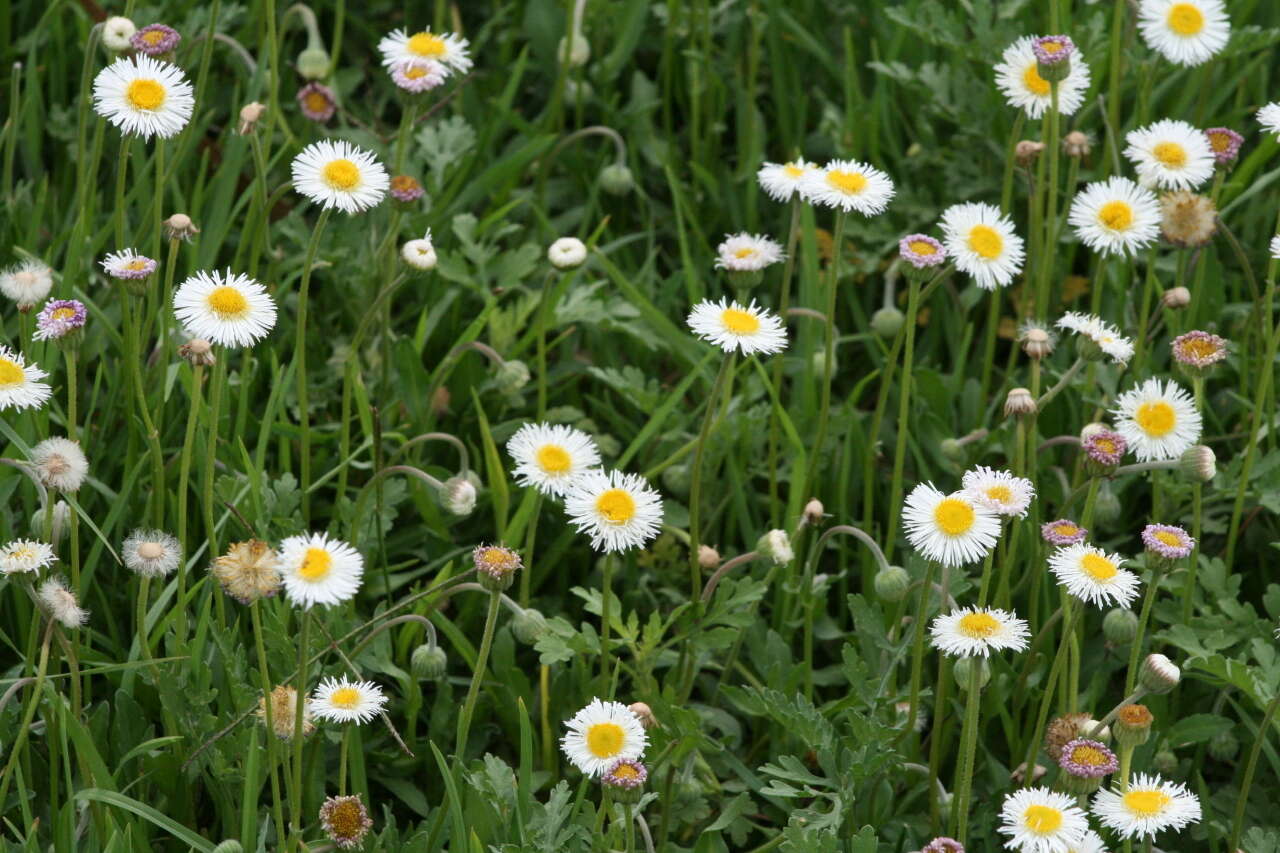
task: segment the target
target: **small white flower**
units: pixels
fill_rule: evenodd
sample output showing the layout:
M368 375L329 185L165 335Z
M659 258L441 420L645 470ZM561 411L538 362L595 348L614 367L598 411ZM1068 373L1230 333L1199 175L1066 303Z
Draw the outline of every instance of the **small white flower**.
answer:
M554 425L543 423L526 423L507 441L506 450L517 464L512 473L520 486L532 486L545 495L562 497L580 477L600 464L601 459L598 448L590 436L567 425Z
M1140 581L1137 575L1123 568L1124 558L1118 554L1109 554L1103 550L1083 542L1079 542L1053 551L1048 558L1050 570L1071 595L1085 602L1101 607L1115 605L1127 609L1137 595Z
M1188 66L1200 65L1221 51L1227 43L1230 33L1230 23L1222 0L1141 0L1139 11L1139 29L1147 45L1173 63Z
M1139 461L1176 459L1199 440L1203 421L1192 397L1174 382L1161 383L1159 379L1149 379L1143 384L1120 395L1116 400L1112 412L1116 420L1116 430L1121 433Z
M145 278L153 273L157 267L156 261L140 254L132 249L126 249L116 253L110 253L99 263L106 273L116 279L140 279Z
M1066 312L1056 323L1057 327L1073 332L1089 339L1116 363L1123 365L1134 355L1134 345L1130 340L1122 335L1118 329L1095 315L1089 315L1076 312Z
M38 589L37 595L42 605L52 618L67 629L75 629L84 625L88 619L88 612L80 607L76 595L68 589L63 579L54 577L45 580Z
M754 300L747 306L723 298L717 303L706 300L694 306L687 319L687 324L696 336L718 346L727 353L738 350L744 355L762 354L767 355L783 351L787 345L786 331L780 318L757 305Z
M176 135L187 125L194 108L194 90L177 66L142 55L119 59L99 72L93 84L94 110L128 135L138 135L146 139L156 136L166 138Z
M761 536L758 541L756 550L769 559L777 566L783 566L793 562L795 555L791 541L786 531L779 529L772 529Z
M587 248L581 240L575 237L563 237L554 241L547 250L547 257L551 264L558 269L571 269L580 266L587 259Z
M1257 111L1256 118L1267 132L1280 135L1280 102L1273 102L1265 105Z
M123 543L122 554L126 567L140 575L153 578L167 576L177 568L182 558L182 549L177 539L170 534L157 530L137 529Z
M0 573L7 575L37 571L53 564L56 558L52 547L46 543L34 540L19 539L10 542L0 549Z
M958 269L972 277L980 288L987 290L1008 286L1022 268L1024 257L1024 242L1015 232L1013 222L992 205L981 203L964 203L951 206L944 212L940 223L947 251L954 261Z
M292 161L291 170L294 189L325 209L336 208L350 214L359 213L380 203L389 189L390 179L386 170L371 154L344 141L323 140L307 145Z
M807 173L818 168L815 164L802 159L781 164L765 162L757 172L757 179L761 187L770 198L780 202L787 202L796 194L800 192L800 183Z
M784 259L783 247L775 241L765 236L745 233L728 235L717 249L716 267L732 271L756 271L761 270Z
M473 66L469 53L467 40L452 33L434 33L423 30L410 35L402 29L397 29L381 39L378 44L384 66L391 68L408 61L419 61L428 60L440 63L452 70L465 73Z
M37 476L45 486L63 493L74 493L80 488L88 472L88 461L83 451L78 443L62 437L51 437L40 442L31 449L30 462Z
M1001 810L1002 823L997 831L1010 837L1005 846L1023 853L1065 853L1082 844L1089 829L1087 818L1083 810L1076 806L1074 797L1042 787L1021 789L1005 797Z
M1207 137L1201 131L1184 121L1164 119L1147 126L1133 130L1126 135L1127 147L1123 154L1133 163L1141 183L1164 189L1196 189L1214 175L1216 161Z
M822 168L808 170L800 180L799 189L802 198L811 204L840 208L843 212L856 211L866 217L883 213L895 193L894 183L886 173L868 164L847 160L834 160Z
M915 486L904 502L903 525L908 541L925 558L950 566L962 565L983 559L995 545L1000 535L1000 523L997 515L964 492L947 495L938 490L930 482Z
M336 539L330 539L324 532L289 537L281 543L279 551L279 567L286 594L292 603L307 610L315 604L336 605L353 598L359 589L364 568L362 556L348 544Z
M1051 84L1041 77L1038 70L1038 62L1033 49L1036 37L1024 36L1005 49L1001 62L995 65L996 84L1011 106L1024 110L1029 118L1038 119L1052 106ZM1066 78L1058 83L1058 110L1061 115L1072 115L1078 110L1090 85L1090 69L1078 53L1070 59L1070 70Z
M189 335L228 347L250 346L265 337L276 324L276 305L262 285L249 277L228 270L224 273L200 271L183 282L173 295L174 312Z
M565 511L574 527L580 532L590 535L592 548L607 553L639 547L655 537L660 530L663 514L661 497L642 476L614 471L606 473L597 469L586 472L573 485L565 498Z
M15 302L19 311L26 311L45 300L49 294L53 284L52 273L49 267L40 261L28 259L15 266L0 272L0 292Z
M627 706L620 703L593 698L590 703L565 722L568 732L562 737L561 748L565 755L580 771L591 777L597 777L604 773L619 759L641 759L648 744L646 733L640 719Z
M994 470L985 466L978 466L962 475L962 487L980 505L1001 516L1025 518L1029 506L1035 495L1035 487L1029 479L1018 477L1008 471Z
M1009 649L1020 651L1027 649L1029 634L1027 623L1010 612L997 609L983 609L967 607L938 616L933 620L930 630L933 646L949 656L968 657L977 655L986 657L993 652Z
M1181 784L1162 779L1159 775L1139 773L1133 778L1125 791L1101 789L1095 795L1091 810L1100 823L1126 839L1141 839L1154 836L1165 829L1181 830L1188 825L1201 820L1201 808L1198 797Z
M406 242L402 248L401 252L403 260L410 266L419 270L432 270L437 264L438 259L433 243L430 228L423 237Z
M101 35L103 45L109 50L115 53L122 53L132 49L131 39L136 31L136 26L129 18L121 16L114 16L109 18L103 23Z
M0 411L12 408L19 410L41 407L52 395L51 386L39 381L48 375L35 364L28 365L21 353L0 343Z
M316 717L333 722L353 722L363 724L378 715L386 704L387 698L379 686L369 681L359 681L341 680L330 677L323 680L315 690L308 703L310 712Z
M1154 193L1126 178L1115 176L1106 181L1088 184L1074 199L1071 206L1068 221L1075 229L1077 236L1090 248L1104 255L1131 255L1153 243L1160 235L1161 213L1159 203Z

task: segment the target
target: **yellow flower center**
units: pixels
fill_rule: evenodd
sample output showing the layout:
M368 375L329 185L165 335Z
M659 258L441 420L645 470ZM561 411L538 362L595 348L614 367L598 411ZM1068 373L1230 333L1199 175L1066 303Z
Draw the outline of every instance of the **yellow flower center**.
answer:
M1106 582L1116 576L1118 570L1113 562L1105 557L1092 553L1086 553L1081 559L1080 568L1088 576L1099 582Z
M153 46L159 44L164 38L166 34L161 30L152 30L142 34L142 39L148 44Z
M1013 499L1013 492L1007 485L999 484L986 488L986 495L989 500L1000 503L1010 503Z
M1176 169L1184 167L1187 163L1188 157L1185 149L1179 143L1165 141L1156 144L1152 150L1153 156L1166 167Z
M126 98L135 109L153 111L161 107L166 100L166 90L160 82L150 79L136 79L129 84L126 90Z
M1184 341L1178 345L1183 356L1195 359L1206 359L1215 356L1218 352L1218 348L1212 341L1201 338L1195 338Z
M1115 442L1109 438L1098 438L1093 442L1098 449L1107 454L1114 454L1117 449Z
M214 288L207 297L207 303L210 309L221 319L234 319L244 315L248 310L248 304L243 294L237 289L230 286L225 285Z
M68 320L74 317L76 313L74 309L66 307L61 307L54 310L51 314L51 319L60 321L64 320Z
M1229 148L1231 139L1227 134L1219 132L1206 132L1211 148L1214 152L1224 152Z
M1153 535L1157 540L1168 546L1176 548L1180 548L1184 546L1183 540L1174 533L1167 531L1158 531Z
M976 639L986 639L995 635L1000 629L1000 623L996 618L985 612L974 612L961 617L958 623L959 630L968 637Z
M721 321L729 332L739 335L753 334L759 330L760 326L759 319L754 315L744 310L729 308L722 311Z
M1056 832L1061 826L1063 822L1063 816L1061 811L1053 807L1040 804L1036 804L1027 808L1024 814L1024 823L1030 831L1039 835L1050 835Z
M610 523L617 525L625 524L632 519L636 511L636 505L634 500L628 492L619 488L614 488L606 491L598 497L595 504L597 512L601 515Z
M1103 205L1098 214L1098 220L1103 226L1112 230L1121 231L1128 230L1134 221L1133 208L1125 201L1113 200Z
M827 173L826 179L828 184L845 195L856 195L864 191L868 183L866 176L859 172L849 172L838 170L832 170Z
M361 698L359 690L353 687L346 686L333 691L330 695L329 700L330 704L343 709L351 709L357 706Z
M1172 407L1169 403L1160 400L1142 403L1135 412L1135 421L1142 430L1149 435L1157 438L1162 437L1172 431L1176 425L1176 416Z
M416 34L407 40L407 50L416 55L429 58L437 58L443 56L447 49L445 41L441 38L429 32L424 31Z
M139 271L145 269L147 265L147 261L142 258L136 258L123 265L126 270Z
M1050 83L1041 76L1038 71L1037 65L1031 64L1027 68L1023 76L1023 81L1028 90L1034 94L1042 97L1050 95L1051 91Z
M1073 525L1067 524L1060 524L1053 527L1053 532L1058 535L1066 537L1074 536L1078 533L1079 528Z
M333 834L336 838L345 840L354 839L361 835L364 827L360 807L355 800L344 800L333 807L328 816L329 825Z
M327 111L330 105L330 101L326 95L320 92L312 91L307 94L304 98L305 103L308 110L314 113L321 113Z
M552 474L563 474L570 470L572 461L568 452L559 445L548 444L539 448L536 453L536 462L545 473Z
M1184 37L1196 35L1201 32L1205 25L1204 15L1193 3L1176 3L1169 10L1167 18L1168 27L1175 33Z
M36 559L35 549L29 546L18 546L10 553L10 557L16 561L28 561Z
M411 65L403 71L405 77L411 80L415 80L427 76L428 71L425 67L417 65Z
M1101 750L1093 746L1083 745L1075 747L1072 751L1070 758L1074 762L1081 765L1093 767L1103 766L1108 763L1108 758Z
M1047 41L1040 44L1041 49L1047 53L1051 54L1055 54L1061 51L1064 47L1061 43L1052 41Z
M511 556L506 549L499 547L488 547L481 550L478 556L478 561L489 568L504 570L510 567L512 561Z
M307 549L302 563L298 570L298 575L308 582L318 582L323 580L330 574L333 564L333 557L325 550L320 548L312 547Z
M950 536L958 536L968 532L972 527L975 521L976 516L971 504L956 498L946 498L938 504L934 511L935 522L942 531Z
M926 256L931 256L937 253L937 248L931 243L921 240L916 240L908 243L908 247L911 252L917 255Z
M623 763L613 770L611 775L618 780L629 780L639 778L639 772L635 767L630 764Z
M757 254L758 250L753 247L744 247L737 249L734 253L734 257L741 259L751 257Z
M1000 233L990 226L981 224L973 227L969 233L968 245L971 250L986 260L992 260L999 257L1003 250L1004 241Z
M610 722L593 724L587 731L585 739L588 750L597 758L608 758L618 754L622 749L625 739L625 732L618 724Z
M347 191L354 189L360 182L360 171L354 163L346 159L337 159L326 164L323 170L323 179L327 185L333 189Z
M1123 804L1129 811L1138 816L1144 818L1156 817L1164 811L1172 801L1172 797L1160 790L1132 790L1123 795L1122 800Z
M25 382L25 373L18 363L7 358L0 357L0 388L20 385Z
M806 170L804 168L791 164L786 164L783 168L786 175L793 180L798 179L804 175Z

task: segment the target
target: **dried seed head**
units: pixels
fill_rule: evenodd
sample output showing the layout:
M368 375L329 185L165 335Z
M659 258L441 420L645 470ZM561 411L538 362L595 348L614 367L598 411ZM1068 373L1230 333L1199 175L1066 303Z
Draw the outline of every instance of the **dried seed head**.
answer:
M1170 289L1163 294L1161 300L1164 307L1175 310L1181 309L1187 307L1191 302L1191 295L1189 289L1185 287L1179 286Z
M239 114L240 123L236 131L241 135L246 135L253 132L256 128L258 122L266 112L266 107L261 103L254 101L242 107Z
M1013 388L1008 392L1004 408L1005 417L1020 417L1034 415L1037 411L1037 404L1029 389L1025 388Z
M1082 713L1074 713L1055 718L1046 729L1045 738L1045 749L1050 758L1055 762L1059 760L1063 748L1066 744L1080 736L1079 726L1081 721L1089 719L1089 715Z
M193 366L213 366L216 362L216 357L213 352L211 343L203 339L193 339L178 348L178 354Z
M1045 149L1045 144L1041 142L1029 140L1022 140L1017 143L1015 147L1015 157L1017 164L1025 168L1032 166Z
M637 701L629 705L629 709L639 720L646 729L657 727L658 723L650 706L646 703Z
M811 525L819 525L826 516L825 508L821 501L816 498L811 498L806 504L803 510L803 518L806 524Z
M352 849L359 846L373 824L359 794L346 796L330 797L326 799L319 812L319 819L326 835L339 849Z
M1035 323L1027 323L1020 329L1019 340L1026 355L1033 359L1042 359L1052 354L1056 343L1056 337L1050 330Z
M1183 190L1166 193L1161 199L1162 231L1165 239L1173 245L1181 247L1201 247L1211 241L1217 229L1217 212L1213 201L1208 197Z
M270 723L272 730L279 739L290 740L294 736L297 702L297 691L292 687L281 685L274 688L270 694ZM304 701L304 709L302 734L305 738L315 729L308 703ZM266 725L268 713L267 702L261 698L255 715Z
M281 586L282 580L279 570L277 553L266 543L255 539L232 544L225 555L218 557L210 568L225 592L243 604L250 604L262 598L275 595Z
M1092 146L1091 140L1087 133L1076 130L1065 135L1062 144L1064 153L1068 156L1081 158L1089 156Z
M721 557L716 549L705 544L700 544L698 551L698 561L700 566L705 569L713 569L718 568L721 562Z
M162 222L166 229L167 237L171 240L175 239L188 240L196 234L200 233L200 229L193 223L189 216L181 213L175 213Z

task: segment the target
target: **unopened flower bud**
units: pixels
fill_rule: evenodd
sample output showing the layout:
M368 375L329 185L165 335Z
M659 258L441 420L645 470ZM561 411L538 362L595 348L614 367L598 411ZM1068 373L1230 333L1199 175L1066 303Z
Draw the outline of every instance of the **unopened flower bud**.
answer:
M803 509L803 517L806 524L811 525L815 525L820 524L825 517L825 508L821 501L816 498L811 498L806 504Z
M1028 388L1013 388L1008 392L1004 408L1005 417L1022 417L1037 414L1037 403Z
M637 701L629 705L629 709L639 720L646 729L653 728L658 725L657 721L650 706L646 703Z
M579 239L575 237L563 237L554 241L547 250L547 257L552 265L561 270L572 269L582 265L586 260L588 252L586 245Z
M243 847L239 841L233 839L229 839L221 842L213 848L213 853L243 853Z
M1179 472L1192 483L1208 483L1216 476L1216 455L1212 449L1204 445L1195 445L1184 452L1179 461Z
M440 491L441 502L447 511L454 515L462 517L468 516L474 510L477 496L476 487L467 478L456 476L445 481Z
M1108 643L1114 647L1127 646L1136 638L1138 618L1131 610L1123 608L1112 608L1105 616L1103 622L1104 634Z
M1079 158L1087 157L1091 152L1091 141L1088 135L1081 131L1077 130L1066 134L1063 140L1063 151L1067 156Z
M1045 148L1045 144L1037 141L1027 140L1022 140L1017 143L1015 147L1015 157L1017 164L1025 168L1032 166L1038 158Z
M69 529L68 525L70 520L71 510L68 504L62 500L58 500L53 506L50 542L56 543L62 540ZM31 518L30 528L33 535L38 538L43 538L46 519L46 512L42 507L34 513Z
M591 55L590 44L581 32L575 31L559 41L558 55L562 62L570 68L580 67L587 63Z
M168 239L188 240L196 234L200 233L200 229L194 225L189 216L181 213L175 213L162 223L165 227Z
M877 310L871 317L870 324L873 331L882 338L889 339L896 337L905 323L905 314L897 308L892 306L886 306Z
M716 549L706 544L700 544L698 551L698 560L699 564L702 568L711 570L719 567L721 561L721 557Z
M689 466L685 464L675 464L664 468L661 475L663 484L667 491L677 496L682 497L688 495L691 485L691 474Z
M1113 524L1120 516L1122 509L1119 499L1112 487L1110 479L1104 479L1099 487L1095 501L1094 514L1094 519L1097 525L1104 527Z
M327 75L330 63L329 53L321 47L312 45L299 54L296 64L298 72L305 80L317 80Z
M888 602L896 603L904 599L910 587L910 575L905 569L899 566L890 566L877 572L874 578L874 586L877 596Z
M1177 771L1178 765L1178 760L1175 754L1167 748L1158 751L1152 758L1152 767L1158 772L1167 776L1172 775Z
M974 656L958 658L954 663L953 674L961 690L968 690L973 666L977 665L979 669L977 674L979 690L984 689L991 679L991 670L985 658Z
M756 549L758 553L774 562L778 566L786 565L793 561L795 556L787 533L779 529L773 529L764 534L758 541Z
M1118 746L1132 748L1145 744L1149 738L1154 718L1150 711L1145 705L1135 704L1129 704L1120 708L1117 714L1115 724L1115 735Z
M952 461L961 462L965 459L966 454L963 442L953 437L948 437L940 442L940 449L944 457Z
M1214 735L1210 740L1208 746L1209 754L1216 760L1223 762L1230 762L1234 760L1239 750L1240 745L1239 741L1229 729Z
M1191 302L1191 295L1189 290L1185 287L1178 286L1166 291L1161 298L1162 305L1166 308L1176 310L1186 308Z
M262 118L267 108L262 104L256 101L248 104L241 108L239 115L241 121L236 131L241 135L246 135L254 131L258 121Z
M1039 360L1048 357L1054 350L1055 340L1050 331L1037 325L1029 325L1021 331L1020 340L1024 353L1030 358Z
M1139 679L1140 685L1150 693L1161 694L1169 692L1175 688L1180 681L1181 671L1168 657L1158 653L1152 653L1147 656L1141 668Z
M601 188L608 194L618 196L627 194L633 190L635 183L631 170L624 163L615 163L605 167L600 173L599 178Z
M522 361L514 359L508 359L496 368L494 378L495 386L500 393L507 396L516 394L527 385L531 378L531 373L527 365Z
M429 644L421 644L414 649L411 656L411 669L414 676L420 680L431 681L437 681L445 676L448 661L446 651L437 645Z
M532 608L523 608L514 617L511 624L512 632L518 641L526 645L533 645L547 632L548 628L546 619L540 611Z
M136 26L129 18L121 16L114 16L109 18L103 23L101 32L102 44L110 51L114 53L122 53L128 51L132 48L131 40L136 31Z

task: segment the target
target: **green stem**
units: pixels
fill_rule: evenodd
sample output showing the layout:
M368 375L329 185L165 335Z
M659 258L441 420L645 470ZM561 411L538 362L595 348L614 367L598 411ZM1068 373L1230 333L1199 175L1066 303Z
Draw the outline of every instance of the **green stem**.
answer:
M836 213L834 230L831 267L831 274L826 306L825 353L822 388L817 429L811 450L812 459L804 490L807 495L822 462L822 451L828 429L835 350L835 317L839 280L839 269L847 214L842 210Z
M259 609L262 605L260 600L250 604L252 631L253 629L263 700L266 735L267 760L272 791L272 813L276 831L278 845L284 845L286 837L276 753L278 747L273 704L271 700L272 688L269 672Z
M71 346L64 349L66 369L67 393L67 435L70 440L77 441L77 425L78 421L77 408L77 362L75 348Z
M23 753L37 708L43 696L43 690L48 662L50 644L54 627L54 622L50 619L47 623L34 682L31 686L31 693L24 712L22 721L13 743L8 761L0 778L0 802L4 802L12 774L19 758Z
M296 701L294 712L294 726L292 744L292 782L291 799L292 830L300 848L305 849L303 839L305 798L303 794L303 759L305 706L308 692L309 638L312 613L307 609L302 611L300 619L301 623L299 636L297 678L295 683Z
M1119 131L1121 78L1121 49L1127 0L1114 0L1110 42L1108 85L1109 92L1106 105L1109 130L1107 141L1108 156L1104 157L1103 176L1110 174L1111 164L1118 161L1119 147L1117 136Z
M1161 567L1152 567L1152 576L1147 589L1138 622L1136 633L1132 642L1124 691L1127 695L1132 692L1137 679L1139 663L1144 636L1162 575Z
M920 589L913 627L914 632L908 710L903 731L900 738L914 731L916 717L919 707L919 697L923 664L923 658L925 623L932 591L932 581L935 564L931 560L927 564L923 583Z
M1236 805L1228 850L1233 851L1238 850L1249 793L1260 755L1270 729L1280 707L1280 688L1268 704L1247 760L1239 792L1236 798Z
M1037 313L1042 319L1048 317L1050 284L1056 253L1058 213L1057 204L1059 173L1060 145L1059 141L1060 117L1058 108L1059 84L1055 82L1051 84L1051 108L1049 112L1049 137L1045 142L1048 147L1048 189L1044 220L1044 239L1038 272L1039 284L1037 291Z
M307 316L308 298L312 269L321 238L332 209L328 208L322 211L309 241L304 261L298 297L295 337L294 361L296 376L301 435L300 454L300 486L302 497L302 512L304 525L310 525L311 446L310 419L308 396L308 380L306 370Z
M189 480L192 463L192 452L195 442L196 428L202 405L202 388L204 373L204 365L193 365L192 370L192 388L182 449L180 457L177 499L178 503L177 514L178 536L184 558L178 565L177 630L178 637L185 640L187 629L186 600L187 578L187 561L184 556L192 552L188 538L187 511L189 496ZM216 557L217 553L209 553L211 559Z
M548 311L551 309L550 298L553 289L550 275L544 281L539 300L536 317L537 391L537 404L536 415L539 422L543 419L547 406L547 372L546 327ZM566 277L570 274L565 272Z
M891 482L889 509L891 520L884 550L887 559L892 561L900 522L899 508L902 498L902 484L910 411L910 400L913 383L913 367L916 331L916 321L920 292L920 280L914 275L909 275L908 305L906 315L906 336L899 394L899 410L896 428L896 443Z
M610 600L612 596L612 571L615 558L614 554L605 554L602 563L602 596L600 641L601 645L601 677L602 681L600 695L611 699L610 691L611 679L611 662L612 658L609 647L611 628Z
M791 201L791 211L778 311L779 317L786 318L790 303L791 286L795 264L795 257L800 231L799 227L802 202L798 195ZM777 472L778 451L780 443L780 424L777 411L770 407L770 426L768 442L768 459L771 523L777 525L780 521L782 505L779 495ZM782 392L784 359L773 359L772 372L772 382L775 398L780 399Z
M963 843L967 835L969 807L976 754L978 721L981 701L981 687L980 678L982 671L979 659L971 656L970 663L965 714L960 753L960 763L955 789L955 802L952 811L957 828L956 838Z
M345 795L346 791L348 758L348 754L350 735L350 726L344 726L340 741L339 769L338 770L338 790L339 796Z
M208 544L208 552L211 557L220 553L216 528L216 518L214 508L214 483L216 475L216 454L222 403L222 397L226 373L225 354L220 354L212 372L209 409L207 409L206 438L206 451L204 463L202 504Z
M471 681L458 723L455 747L455 760L461 765L465 758L466 743L481 683L484 675L495 629L501 596L501 592L494 590L491 594L481 643Z
M701 566L698 552L701 541L699 528L702 476L702 465L706 442L717 413L719 399L727 390L735 354L731 352L725 355L715 379L711 393L707 400L703 420L695 448L692 465L689 504L689 518L691 601L696 602L700 600L702 588Z
M1049 674L1044 683L1044 691L1037 715L1036 724L1032 730L1025 756L1024 786L1030 786L1034 781L1034 760L1039 748L1061 670L1070 643L1069 638L1074 632L1077 620L1083 610L1083 604L1070 608L1071 613L1064 610L1063 631ZM1064 601L1063 607L1067 608L1071 601Z

